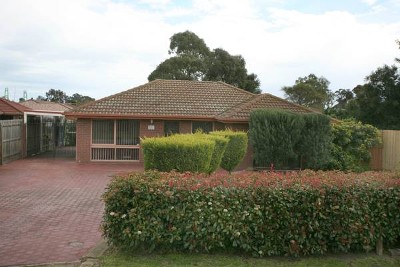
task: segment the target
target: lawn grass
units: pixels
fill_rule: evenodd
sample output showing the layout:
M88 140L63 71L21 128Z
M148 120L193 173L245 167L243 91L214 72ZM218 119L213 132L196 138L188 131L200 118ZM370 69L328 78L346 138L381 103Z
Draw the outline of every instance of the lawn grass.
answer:
M109 251L101 258L101 266L106 267L129 266L149 267L166 266L170 267L175 266L197 266L195 267L208 266L241 267L241 266L264 267L308 267L312 266L321 267L378 267L383 266L392 267L396 267L400 266L400 259L390 257L386 255L380 257L373 254L367 254L363 253L357 254L350 254L327 256L299 258L298 259L281 257L263 258L259 259L255 258L232 255L216 254L212 255L208 254L184 254L180 253L152 254L137 253L129 254L125 252Z

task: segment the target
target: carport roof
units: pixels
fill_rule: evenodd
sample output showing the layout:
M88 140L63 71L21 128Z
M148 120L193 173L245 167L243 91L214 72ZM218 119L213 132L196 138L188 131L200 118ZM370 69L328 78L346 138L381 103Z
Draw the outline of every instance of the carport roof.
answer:
M58 113L62 113L73 109L73 106L69 105L70 104L61 103L46 101L35 100L31 99L23 102L20 104L27 107L35 111L47 112Z
M22 105L16 102L12 101L2 98L0 98L0 115L4 114L5 115L23 115L25 111L26 112L32 111L32 109L28 107Z

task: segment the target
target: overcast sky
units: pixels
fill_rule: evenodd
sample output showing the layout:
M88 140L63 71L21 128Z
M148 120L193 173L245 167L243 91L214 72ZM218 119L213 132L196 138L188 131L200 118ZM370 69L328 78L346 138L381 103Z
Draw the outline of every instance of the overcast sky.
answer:
M331 82L330 89L334 91L340 88L353 88L364 81L365 76L384 64L394 64L394 58L400 56L395 40L400 38L400 0L338 0L334 1L316 0L305 1L291 0L250 0L246 1L236 0L136 0L0 0L0 96L4 95L4 88L8 86L10 100L18 100L26 89L29 98L44 94L51 88L64 90L68 95L78 93L98 99L146 83L148 76L156 66L168 57L169 39L174 33L190 30L202 38L211 49L222 48L233 54L240 54L245 58L248 71L259 75L262 91L283 97L282 86L293 85L297 78L312 73L326 78Z

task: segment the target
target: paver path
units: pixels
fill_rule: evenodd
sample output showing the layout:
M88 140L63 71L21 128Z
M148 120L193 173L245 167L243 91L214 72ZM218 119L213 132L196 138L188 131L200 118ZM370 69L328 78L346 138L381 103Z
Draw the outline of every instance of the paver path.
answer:
M0 266L60 262L70 262L77 261L101 239L100 226L104 205L101 200L101 196L112 175L142 169L142 165L137 163L124 164L102 163L79 164L72 160L37 158L30 158L12 162L4 165L0 165Z

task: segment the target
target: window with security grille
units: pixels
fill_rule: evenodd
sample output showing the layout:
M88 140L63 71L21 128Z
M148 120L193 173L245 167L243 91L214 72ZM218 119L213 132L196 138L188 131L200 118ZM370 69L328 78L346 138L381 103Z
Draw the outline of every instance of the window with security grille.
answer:
M95 161L124 161L128 160L135 161L139 160L139 121L126 119L124 120L92 120L92 134L91 155L91 159Z

